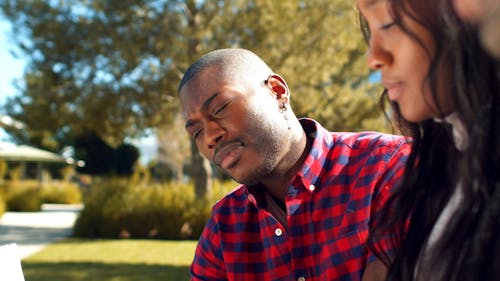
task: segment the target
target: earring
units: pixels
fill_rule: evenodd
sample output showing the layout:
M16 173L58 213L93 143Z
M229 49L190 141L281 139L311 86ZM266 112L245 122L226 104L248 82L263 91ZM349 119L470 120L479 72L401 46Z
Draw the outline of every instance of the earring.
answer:
M282 103L282 107L280 109L280 113L282 114L288 125L288 129L290 130L291 129L289 120L288 119L287 112L287 108L285 103Z

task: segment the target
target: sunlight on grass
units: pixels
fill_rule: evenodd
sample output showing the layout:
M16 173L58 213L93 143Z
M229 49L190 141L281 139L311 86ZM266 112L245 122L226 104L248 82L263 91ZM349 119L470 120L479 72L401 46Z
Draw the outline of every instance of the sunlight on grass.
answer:
M67 239L51 245L41 251L23 260L23 269L27 281L36 281L49 280L53 281L74 280L117 281L148 280L188 280L188 269L193 257L196 241L133 240L95 240Z

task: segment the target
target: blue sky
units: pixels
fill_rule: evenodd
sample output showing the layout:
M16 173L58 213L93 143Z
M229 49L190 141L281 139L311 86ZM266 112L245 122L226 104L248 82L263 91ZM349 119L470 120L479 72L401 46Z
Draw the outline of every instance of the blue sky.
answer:
M4 104L7 97L17 94L17 91L13 85L13 80L17 79L22 77L26 62L20 58L16 58L9 52L12 50L13 44L11 36L11 26L9 22L5 20L0 13L0 104ZM0 141L8 139L8 135L0 128Z
M12 85L14 79L22 77L24 67L26 63L23 59L19 58L15 58L10 52L12 50L13 44L11 36L11 24L7 21L0 15L0 103L4 103L7 96L11 96L17 93L16 89Z

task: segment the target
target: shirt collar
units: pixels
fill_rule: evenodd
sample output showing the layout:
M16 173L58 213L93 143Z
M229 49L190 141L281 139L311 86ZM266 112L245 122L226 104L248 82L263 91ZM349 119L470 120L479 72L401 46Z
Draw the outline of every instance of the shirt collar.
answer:
M313 119L303 118L299 120L307 136L314 139L313 140L310 151L304 162L300 171L297 175L293 182L297 179L301 179L303 186L307 191L312 192L308 187L312 185L317 185L329 152L333 144L333 139L329 132Z
M449 123L452 127L452 131L454 143L458 150L463 151L468 147L469 141L469 136L467 133L466 128L464 124L456 112L442 118L435 118L434 121L440 123Z

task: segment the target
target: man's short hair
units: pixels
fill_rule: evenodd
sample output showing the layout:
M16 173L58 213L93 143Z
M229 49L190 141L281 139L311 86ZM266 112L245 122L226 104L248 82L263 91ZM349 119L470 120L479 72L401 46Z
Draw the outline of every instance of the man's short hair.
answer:
M214 71L218 71L220 75L226 79L242 79L248 76L253 77L257 75L264 77L263 80L273 72L264 61L254 53L248 50L239 48L230 48L228 49L220 49L212 51L204 55L192 64L185 73L179 85L178 92L179 94L183 87L200 73L209 68Z

